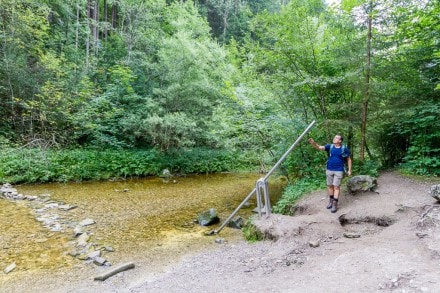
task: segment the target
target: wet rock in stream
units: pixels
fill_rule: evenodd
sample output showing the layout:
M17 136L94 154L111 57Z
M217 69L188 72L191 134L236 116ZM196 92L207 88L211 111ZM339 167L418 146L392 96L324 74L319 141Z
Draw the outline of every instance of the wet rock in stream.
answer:
M205 211L201 213L197 216L197 222L202 226L207 226L215 224L220 222L220 218L218 216L217 212L214 208L210 208L210 209Z

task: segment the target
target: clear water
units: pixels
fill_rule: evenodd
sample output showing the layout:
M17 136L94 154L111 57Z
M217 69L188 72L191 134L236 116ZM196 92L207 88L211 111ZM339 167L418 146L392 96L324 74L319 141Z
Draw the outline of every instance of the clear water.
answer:
M121 181L84 182L80 183L58 183L15 186L21 194L42 196L49 193L51 201L78 206L71 211L58 211L59 221L66 223L77 222L87 218L95 220L97 224L87 227L92 234L92 241L98 245L111 246L116 250L107 256L110 261L116 261L121 257L128 255L144 255L153 252L157 247L161 247L161 253L167 254L167 249L174 252L177 245L190 250L213 242L213 239L203 235L207 232L216 229L235 209L253 189L261 174L231 174L198 175L173 178L166 182L161 178L133 179ZM7 200L0 200L0 225L1 229L0 248L0 266L2 270L11 263L16 262L18 271L49 270L70 267L80 261L69 255L74 238L72 231L53 232L44 227L36 219L34 210L27 201L12 202ZM210 208L215 208L222 222L216 226L202 227L194 222L198 213ZM272 203L277 200L286 182L281 177L269 180L269 189ZM242 208L237 215L245 219L251 216L256 204L255 196L253 196L248 207ZM221 231L220 236L228 238L241 237L241 231L227 227Z

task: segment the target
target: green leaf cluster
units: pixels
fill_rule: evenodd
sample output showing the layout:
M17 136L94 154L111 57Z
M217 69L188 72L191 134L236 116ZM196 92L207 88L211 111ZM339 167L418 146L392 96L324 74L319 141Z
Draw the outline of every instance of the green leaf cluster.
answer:
M244 170L250 170L256 166L255 155L218 150L198 149L181 150L167 153L160 152L154 149L146 150L129 150L121 151L117 149L100 150L96 149L86 149L58 150L52 149L46 150L39 148L25 149L4 149L0 158L0 183L58 182L98 180L138 177L156 176L161 175L164 169L168 169L173 174L216 173L233 170L237 171Z

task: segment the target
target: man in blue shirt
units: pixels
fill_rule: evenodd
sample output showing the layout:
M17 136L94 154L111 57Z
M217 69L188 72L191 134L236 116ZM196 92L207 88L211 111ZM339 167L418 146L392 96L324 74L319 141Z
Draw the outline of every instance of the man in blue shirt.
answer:
M338 208L338 203L340 192L340 187L342 179L344 175L344 167L345 159L347 159L347 163L348 167L347 175L351 177L352 166L352 162L349 149L344 145L342 145L343 137L338 133L333 139L333 144L327 144L324 146L319 145L311 138L308 140L312 145L316 149L328 152L328 158L326 166L326 176L327 186L329 198L329 202L326 209L331 209L332 214L336 212Z

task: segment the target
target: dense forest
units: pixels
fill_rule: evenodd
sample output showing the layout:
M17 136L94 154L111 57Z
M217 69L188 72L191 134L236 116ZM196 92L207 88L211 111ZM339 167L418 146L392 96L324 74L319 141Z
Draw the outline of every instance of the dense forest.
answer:
M23 182L101 179L116 176L145 176L157 174L164 168L183 173L216 172L256 167L263 170L275 162L313 119L318 123L310 134L321 144L328 143L335 133L341 133L353 154L355 171L364 173L379 168L397 167L408 173L440 176L440 2L424 0L197 0L193 1L131 0L0 0L0 181ZM316 176L320 172L326 157L304 144L289 156L282 170L296 178Z

